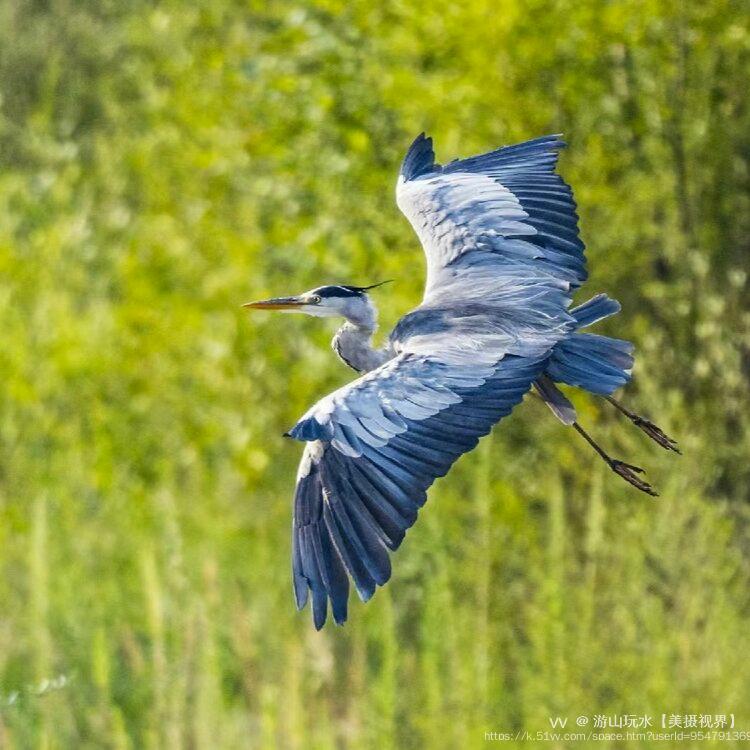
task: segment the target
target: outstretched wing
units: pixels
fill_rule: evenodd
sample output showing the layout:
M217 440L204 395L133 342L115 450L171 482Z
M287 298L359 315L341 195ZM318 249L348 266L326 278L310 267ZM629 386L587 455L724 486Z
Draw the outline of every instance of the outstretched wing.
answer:
M504 298L509 287L576 289L586 278L584 246L578 235L578 219L571 189L555 171L558 152L565 145L558 135L547 136L441 166L435 163L431 139L421 134L411 146L402 164L397 187L397 203L416 231L427 257L427 279L424 305L460 299L467 301L480 294L487 300ZM520 304L535 305L531 291Z
M509 413L540 374L549 355L545 353L533 357L505 356L495 364L451 364L418 354L404 353L318 402L289 433L292 437L308 442L301 462L296 488L293 527L293 574L297 608L304 607L311 591L315 627L321 629L326 619L329 599L333 616L340 625L346 619L350 575L363 602L392 575L388 551L397 549L426 499L426 491L436 478L445 475L458 456L471 450L496 422Z

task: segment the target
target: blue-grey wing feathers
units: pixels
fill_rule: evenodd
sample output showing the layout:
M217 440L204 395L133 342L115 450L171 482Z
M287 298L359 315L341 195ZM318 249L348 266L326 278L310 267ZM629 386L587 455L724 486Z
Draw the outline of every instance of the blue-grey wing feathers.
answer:
M495 274L511 274L522 269L529 283L559 283L567 290L576 289L586 278L584 246L578 234L578 217L571 189L555 171L558 153L565 143L558 136L552 135L471 158L454 161L443 167L434 164L431 141L420 136L407 154L397 185L397 203L412 224L425 250L428 268L426 300L442 285L456 286L456 273L467 255L483 255L485 261L493 260ZM460 281L470 285L472 272L466 269Z
M585 328L599 321L616 314L621 310L620 303L604 294L598 294L584 303L570 310L571 315L575 318L578 328Z
M448 365L413 355L402 355L382 367L320 402L289 433L298 439L313 434L320 436L306 445L298 479L293 528L293 572L296 603L302 609L311 594L315 628L323 627L329 600L333 617L338 624L346 620L349 576L363 602L391 577L389 550L397 549L426 499L426 491L436 478L445 475L455 460L468 450L520 401L544 366L545 357L527 358L508 355L492 368Z

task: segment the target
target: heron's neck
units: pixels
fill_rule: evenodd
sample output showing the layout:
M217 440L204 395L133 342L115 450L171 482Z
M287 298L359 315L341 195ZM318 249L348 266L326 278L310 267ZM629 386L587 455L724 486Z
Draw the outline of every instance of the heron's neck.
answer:
M334 336L332 342L333 349L347 365L358 372L366 372L376 368L389 359L391 355L386 349L376 349L373 345L372 340L377 327L377 313L371 304L367 311L347 318L346 322L340 327Z

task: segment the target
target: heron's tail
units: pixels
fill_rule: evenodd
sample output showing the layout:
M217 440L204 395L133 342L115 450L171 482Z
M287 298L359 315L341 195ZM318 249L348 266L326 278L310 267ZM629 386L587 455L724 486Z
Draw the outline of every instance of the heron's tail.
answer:
M627 341L589 333L575 333L556 345L546 371L552 380L582 388L594 394L609 395L630 380L633 363L633 345ZM569 311L577 321L579 330L616 313L621 309L619 303L603 293Z

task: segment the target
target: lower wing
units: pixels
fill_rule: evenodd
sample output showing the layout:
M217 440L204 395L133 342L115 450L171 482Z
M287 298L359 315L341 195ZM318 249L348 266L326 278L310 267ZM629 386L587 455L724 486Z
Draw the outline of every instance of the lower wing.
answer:
M293 577L297 608L304 608L311 591L314 625L319 630L326 621L329 599L334 620L340 625L346 620L350 577L364 602L391 577L391 565L388 551L397 549L426 499L426 491L436 478L445 475L459 456L475 448L479 438L516 406L546 365L548 354L531 358L508 355L491 366L448 365L423 356L401 355L319 402L290 432L291 436L308 442L300 466L295 497L293 532Z

